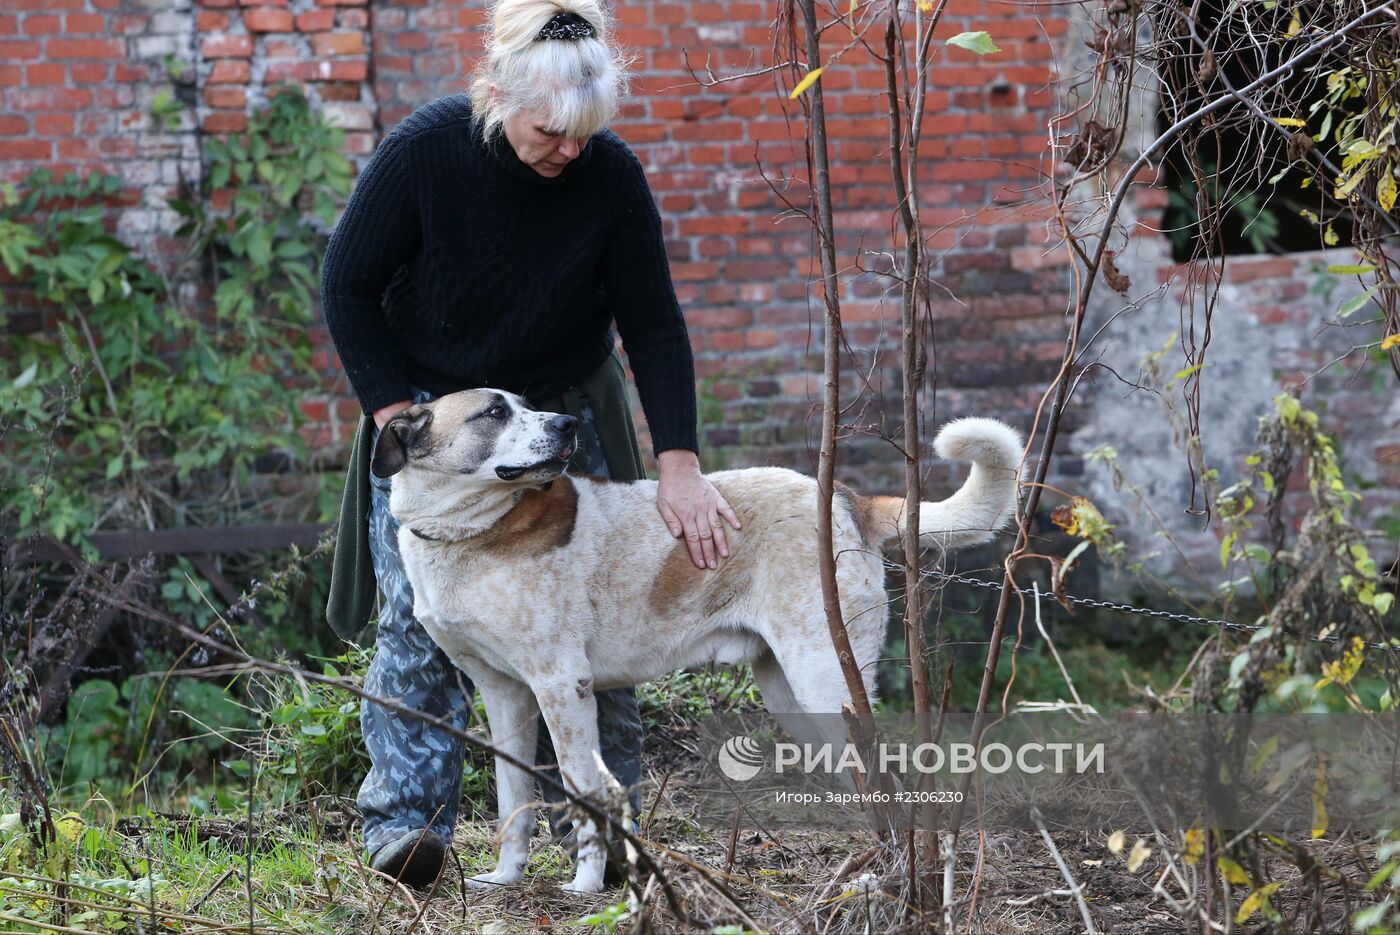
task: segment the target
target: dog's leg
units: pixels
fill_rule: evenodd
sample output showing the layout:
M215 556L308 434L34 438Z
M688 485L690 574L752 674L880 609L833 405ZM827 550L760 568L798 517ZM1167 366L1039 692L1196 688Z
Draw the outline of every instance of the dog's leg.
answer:
M495 761L498 805L500 849L495 871L469 878L468 885L480 888L517 882L522 878L535 821L535 808L525 806L535 798L533 776L498 757ZM473 666L468 673L481 692L491 734L492 745L499 751L527 764L533 763L537 740L538 708L528 686L484 666Z
M563 781L569 790L580 796L593 796L604 787L603 767L598 754L600 746L597 722L597 706L591 678L584 677L532 685L541 711L551 734ZM589 819L577 825L577 861L575 878L562 888L573 892L594 893L602 891L606 857L604 840L595 821Z
M774 641L771 652L754 662L753 669L766 705L798 743L817 748L828 746L835 752L841 751L848 742L848 732L841 711L850 699L838 658L829 644L824 646L814 639L799 641L790 639ZM853 778L843 771L838 778L847 788L855 789ZM770 701L770 691L787 706L786 712L775 707L775 701ZM794 627L781 631L788 637L800 635L803 631ZM809 632L816 633L815 624Z
M820 718L814 718L805 713L774 654L770 650L751 663L754 679L760 690L764 704L783 728L800 744L818 746L828 740L819 723Z

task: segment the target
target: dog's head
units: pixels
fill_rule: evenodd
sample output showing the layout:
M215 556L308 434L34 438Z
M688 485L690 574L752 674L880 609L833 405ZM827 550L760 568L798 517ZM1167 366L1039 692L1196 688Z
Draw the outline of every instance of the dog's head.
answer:
M426 404L417 404L393 416L379 434L370 469L379 477L393 476L408 467L437 474L458 475L482 486L506 484L541 484L561 475L575 450L576 419L571 416L533 410L521 396L490 389L475 389L447 395Z

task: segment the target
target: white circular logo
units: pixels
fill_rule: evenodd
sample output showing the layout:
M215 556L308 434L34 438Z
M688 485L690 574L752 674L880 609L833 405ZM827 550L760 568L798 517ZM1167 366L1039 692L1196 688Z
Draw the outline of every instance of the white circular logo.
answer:
M759 743L746 735L729 738L721 747L717 756L719 766L724 775L734 781L743 782L753 779L763 768L764 760Z

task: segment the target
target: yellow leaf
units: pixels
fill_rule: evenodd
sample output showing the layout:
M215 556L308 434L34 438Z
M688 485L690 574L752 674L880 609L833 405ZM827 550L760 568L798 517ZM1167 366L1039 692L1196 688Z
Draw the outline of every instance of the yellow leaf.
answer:
M1353 636L1341 660L1323 663L1322 667L1323 677L1315 684L1315 690L1330 684L1348 685L1359 670L1364 660L1365 644L1361 638Z
M1124 850L1126 843L1126 834L1122 831L1114 831L1108 839L1107 844L1110 851L1116 856L1121 856Z
M1380 175L1377 186L1377 197L1381 206L1386 212L1390 212L1394 207L1397 200L1397 185L1396 180L1392 172L1386 171Z
M1130 873L1136 873L1137 871L1151 854L1151 849L1145 845L1143 841L1139 839L1135 843L1127 861L1127 868Z
M1269 896L1281 886L1281 882L1273 882L1259 888L1250 893L1242 903L1236 915L1236 924L1243 924L1265 904Z
M85 826L81 817L77 813L69 812L56 819L54 823L55 830L59 836L69 841L76 841L83 831Z
M807 73L790 94L790 99L796 99L816 82L825 68L819 67Z
M1326 809L1326 797L1328 789L1327 770L1328 761L1326 755L1319 755L1317 759L1317 768L1315 781L1312 790L1313 814L1312 830L1311 835L1314 840L1326 833L1328 822L1328 817Z
M1294 12L1293 16L1285 33L1285 38L1291 38L1297 35L1301 32L1302 28L1301 18L1299 12Z
M1298 118L1286 117L1278 117L1274 119L1280 125L1288 127L1301 128L1306 126L1306 121Z
M1227 857L1217 857L1217 865L1223 878L1233 886L1251 886L1252 882L1247 873L1239 864Z
M1192 828L1185 833L1185 847L1183 856L1188 864L1196 865L1204 854L1206 838L1204 829Z
M1380 349L1385 351L1400 345L1400 333L1396 333L1388 336L1381 342Z
M934 7L934 3L933 0L918 0L918 6L921 12L928 13L932 11Z

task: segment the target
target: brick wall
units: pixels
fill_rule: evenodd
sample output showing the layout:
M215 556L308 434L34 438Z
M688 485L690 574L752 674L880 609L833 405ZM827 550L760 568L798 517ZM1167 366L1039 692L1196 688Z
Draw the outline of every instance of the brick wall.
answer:
M463 88L480 44L482 0L7 0L0 17L0 177L16 178L36 165L117 172L131 185L130 204L118 217L119 232L159 255L175 220L160 205L180 179L198 172L200 139L244 127L248 112L280 81L298 82L347 132L347 149L361 163L384 133L419 104ZM814 467L822 337L811 229L787 207L806 205L800 111L764 73L705 87L695 73L727 77L760 71L771 62L773 4L743 0L691 3L631 1L619 8L619 38L635 55L634 91L615 127L638 151L661 209L674 277L691 329L698 372L706 466L764 463ZM1047 122L1056 107L1054 60L1071 61L1079 41L1061 5L1036 8L977 0L950 0L940 36L986 28L1003 51L983 59L937 43L919 169L923 184L920 210L934 249L936 281L930 326L935 341L925 413L929 425L967 414L999 415L1024 427L1059 361L1066 301L1065 256L1047 247L1042 173ZM882 67L855 46L825 72L847 339L847 398L856 397L839 475L868 490L895 490L903 477L896 449L876 436L899 437L898 298L882 275L895 248ZM1271 271L1230 293L1249 310L1282 309L1279 340L1301 343L1324 309L1287 296L1302 273L1292 260L1252 262ZM313 330L325 386L304 401L314 445L341 453L356 409L322 326ZM1080 452L1113 421L1114 392L1085 393L1069 414L1070 454L1059 467L1073 485ZM1379 402L1362 413L1376 440L1363 474L1395 478L1394 416ZM144 116L155 93L168 86L193 108L183 127L164 131ZM1155 282L1164 261L1161 238L1143 227L1133 249L1136 283ZM1160 205L1160 191L1147 193L1137 208L1148 223ZM827 57L846 44L849 31L830 30ZM1122 344L1125 362L1150 346L1145 340ZM166 58L185 64L172 84ZM1258 386L1278 384L1272 368ZM934 468L934 491L948 475Z
M37 163L117 172L130 182L141 207L122 216L122 232L153 246L175 223L158 208L180 174L196 171L199 135L239 130L269 88L284 80L301 83L347 132L347 149L364 158L381 135L423 101L463 89L480 44L483 3L335 0L12 0L0 20L4 96L0 111L0 173L13 178ZM683 3L633 2L619 7L619 39L635 53L634 93L616 125L641 156L662 211L676 285L691 326L701 387L707 464L773 462L809 467L816 391L812 359L822 345L810 281L815 265L808 225L799 218L779 219L787 200L804 203L802 158L800 111L763 75L704 89L687 68L709 68L719 77L759 69L771 62L773 5L755 2ZM955 298L935 302L940 345L938 418L976 411L1023 418L1031 384L1052 367L1061 284L1057 270L1035 263L1038 216L1014 206L1036 182L1052 96L1051 43L1065 25L979 0L953 0L943 32L989 28L1004 52L984 61L959 50L940 54L923 142L924 216L939 254L938 277ZM853 359L874 388L858 421L898 433L898 369L876 349L896 344L897 299L884 300L878 253L892 248L882 69L856 49L826 72L842 264L872 269L844 284ZM306 400L317 445L340 446L354 408L323 332L317 329L327 390ZM195 109L180 132L157 132L144 113L157 89L167 86L166 56L188 64L177 90ZM886 444L855 444L847 460L848 479L879 487L895 484L894 450ZM839 28L831 32L831 52L849 37Z

